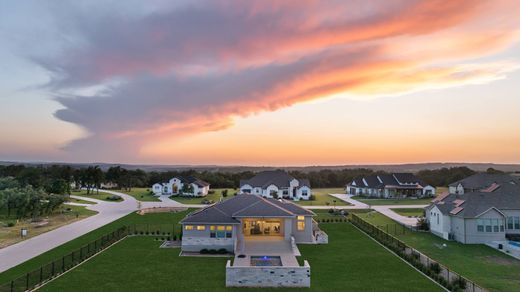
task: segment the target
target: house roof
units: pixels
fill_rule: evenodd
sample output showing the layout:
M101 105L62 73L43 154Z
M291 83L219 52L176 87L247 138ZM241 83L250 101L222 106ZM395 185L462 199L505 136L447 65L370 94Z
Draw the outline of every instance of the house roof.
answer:
M237 224L240 223L236 218L243 217L292 217L300 215L309 216L315 215L314 213L288 201L264 198L259 196L247 194L241 194L224 201L220 202L189 214L181 222L182 224L213 223Z
M411 173L395 173L393 174L386 174L372 175L361 177L355 179L347 185L354 185L353 183L355 182L355 186L359 187L376 188L394 187L405 188L411 188L424 187L428 185Z
M482 173L478 173L468 177L450 184L448 185L456 187L460 184L466 189L478 190L487 188L495 183L499 184L510 183L515 183L520 186L520 178L507 174L494 174Z
M461 194L450 194L443 198L444 199L434 201L430 207L436 206L443 214L466 218L474 218L479 216L490 209L495 208L499 210L511 209L520 210L520 185L505 183L492 192L478 191Z
M193 176L185 176L187 177L181 176L176 176L182 183L195 184L200 187L205 187L210 185L209 183L199 179Z
M280 188L288 188L290 184L290 181L294 180L295 178L286 172L282 170L275 170L273 171L264 171L260 172L253 177L249 179L243 180L240 181L240 187L241 187L247 184L253 187L258 187L265 188L270 185L274 185ZM299 186L306 186L310 187L309 181L305 179L298 179L299 183Z

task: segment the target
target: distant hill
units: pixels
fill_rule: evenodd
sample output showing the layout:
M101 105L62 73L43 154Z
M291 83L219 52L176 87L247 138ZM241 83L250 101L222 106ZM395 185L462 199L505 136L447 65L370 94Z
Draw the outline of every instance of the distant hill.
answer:
M283 169L293 171L300 171L304 172L317 171L328 169L336 170L343 169L366 168L376 170L380 170L388 172L415 172L428 169L432 170L441 168L458 167L465 166L476 171L484 171L490 168L507 172L520 172L520 164L473 163L421 163L403 164L359 165L314 166L305 166L301 167L293 166L281 167L259 166L229 166L207 165L157 165L135 164L121 164L99 163L74 163L52 162L16 162L0 161L0 165L25 165L29 166L42 165L68 165L75 168L83 168L93 165L97 165L104 170L112 166L120 166L129 170L140 169L147 171L157 171L159 172L177 170L186 170L191 169L201 171L217 171L228 172L257 171L279 169Z

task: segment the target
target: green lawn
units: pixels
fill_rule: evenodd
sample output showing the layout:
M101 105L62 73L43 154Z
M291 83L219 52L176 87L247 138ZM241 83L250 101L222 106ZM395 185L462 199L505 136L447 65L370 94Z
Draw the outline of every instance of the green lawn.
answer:
M410 198L400 199L371 199L364 197L359 196L355 196L351 198L369 205L429 205L433 198L428 198L414 199Z
M225 289L225 264L228 258L188 257L178 257L178 249L158 249L159 243L147 237L133 237L127 239L45 286L40 291L168 291L283 291L294 291L294 289ZM300 245L301 259L307 259L311 266L311 288L306 291L442 291L442 289L360 232L347 222L342 224L322 224L322 228L329 234L330 243L326 245Z
M315 197L315 200L304 201L304 200L296 202L297 204L307 206L319 206L330 205L331 207L335 205L340 206L350 205L351 204L329 195L332 194L343 194L345 189L339 188L319 188L317 189L312 189L312 193Z
M132 213L124 217L102 227L88 233L53 249L19 265L4 272L0 273L0 284L22 275L54 260L72 252L73 251L95 240L108 233L113 231L119 227L124 225L139 224L176 224L191 210L177 213L157 213L142 215ZM175 229L180 230L178 224Z
M86 190L82 190L80 191L74 191L70 193L73 195L80 196L90 198L106 201L115 202L122 201L122 198L118 196L116 196L120 199L118 200L117 201L106 199L114 195L102 192L97 193L94 191L89 194L88 195Z
M420 217L424 216L424 209L420 208L392 208L391 210L403 216L412 217Z
M143 201L160 201L158 198L151 193L150 188L132 188L131 191L123 190L116 190L119 192L133 196L136 200Z
M218 202L221 198L224 200L226 200L234 196L234 194L239 190L231 189L232 188L226 190L228 190L227 194L227 198L222 196L222 191L226 189L221 188L223 189L211 189L210 192L214 192L203 197L174 196L171 196L170 198L180 203L187 204L200 204L205 200L210 200L214 202Z
M520 291L520 261L499 252L485 245L466 245L451 241L447 241L429 233L421 232L407 232L404 234L398 231L397 237L411 246L417 249L455 271L483 286L491 291ZM372 212L365 214L360 214L360 216L373 223L379 225L394 224L395 222L389 218L378 213ZM443 244L447 244L447 248L439 248ZM389 232L393 233L394 228L389 228Z
M97 204L96 202L88 201L79 199L71 198L67 198L67 201L70 202L74 203L89 204Z

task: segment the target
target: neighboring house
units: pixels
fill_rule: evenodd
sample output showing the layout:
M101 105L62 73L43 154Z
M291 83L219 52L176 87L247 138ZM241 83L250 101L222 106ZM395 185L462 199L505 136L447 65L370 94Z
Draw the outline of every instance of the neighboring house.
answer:
M453 183L449 185L449 194L463 194L467 192L472 192L490 188L492 188L497 185L510 182L515 182L520 185L520 179L518 176L514 176L506 174L496 174L478 173Z
M462 193L447 193L436 198L426 209L426 216L432 233L443 238L469 244L490 244L494 241L505 241L508 234L513 235L520 235L520 182L512 177L499 183L488 181L489 177L478 176L482 179L480 185L483 189L467 191L468 189ZM460 183L464 186L471 188L476 187L477 183L473 185ZM466 181L474 181L474 177Z
M163 195L161 194L170 195L177 194L189 196L206 196L209 191L209 183L206 182L192 176L184 177L179 176L171 179L166 183L157 183L152 186L152 192L156 195Z
M311 211L301 207L287 200L273 199L247 194L240 194L227 200L194 212L185 217L181 222L183 230L182 245L182 252L199 252L203 249L223 249L239 254L248 242L261 240L276 241L280 242L284 241L290 244L292 239L297 243L316 243L317 223L311 218L316 215Z
M395 173L393 174L388 174L372 175L358 178L347 184L346 189L346 194L359 195L381 198L395 198L418 197L431 197L435 195L435 187L427 184L413 174L409 173Z
M281 170L277 170L273 171L264 171L257 174L253 177L249 179L240 181L240 194L250 194L257 195L268 198L279 198L297 200L309 200L312 193L309 180L305 179L298 179Z

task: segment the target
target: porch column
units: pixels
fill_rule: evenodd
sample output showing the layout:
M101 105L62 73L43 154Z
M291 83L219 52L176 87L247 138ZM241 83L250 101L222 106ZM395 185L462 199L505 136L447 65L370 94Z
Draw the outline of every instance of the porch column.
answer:
M284 238L285 240L289 240L291 239L292 231L292 227L293 223L291 219L285 218L283 219L284 225Z

